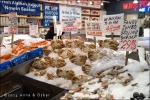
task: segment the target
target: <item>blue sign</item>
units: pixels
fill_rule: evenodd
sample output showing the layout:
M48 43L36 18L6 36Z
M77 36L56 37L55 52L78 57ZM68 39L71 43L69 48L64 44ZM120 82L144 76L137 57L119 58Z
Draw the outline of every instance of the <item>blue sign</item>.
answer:
M50 22L53 22L53 16L56 16L56 20L59 21L59 5L57 4L43 4L43 27L47 28L48 27Z
M17 12L17 14L28 15L32 15L39 16L40 14L40 4L41 3L30 0L0 0L0 12L3 13Z
M150 6L145 7L139 8L139 12L150 12Z
M5 62L4 62L0 64L0 72L2 72L12 67L11 62L9 61Z
M11 60L12 66L16 66L26 61L27 61L27 53L25 53Z
M42 48L38 48L29 52L27 52L28 60L30 60L34 58L39 57L43 55L43 49Z

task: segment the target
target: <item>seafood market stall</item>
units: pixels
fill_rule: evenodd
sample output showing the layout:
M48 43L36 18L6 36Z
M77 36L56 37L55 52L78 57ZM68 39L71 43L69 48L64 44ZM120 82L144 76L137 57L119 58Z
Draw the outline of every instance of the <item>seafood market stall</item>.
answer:
M77 39L51 40L52 41L42 40L33 39L31 40L18 41L17 50L19 51L15 54L20 54L20 50L18 46L22 45L24 47L29 48L22 54L26 53L28 58L25 62L15 63L10 60L10 63L15 65L2 72L9 71L7 70L12 69L14 73L1 82L1 84L12 80L14 83L18 83L21 88L22 86L22 94L26 94L25 96L26 98L35 99L31 94L35 94L39 99L45 97L46 100L50 99L54 100L59 99L63 100L68 99L90 100L91 99L97 100L100 99L129 99L137 97L143 99L143 98L148 99L149 97L149 71L149 66L145 62L140 60L137 55L139 55L140 49L138 49L138 52L131 53L131 58L129 55L128 65L125 66L125 53L118 50L118 42L112 39L101 41L96 45L92 43L87 43L81 42ZM10 59L15 58L13 55L15 50L13 50ZM42 50L41 53L37 52L39 49ZM5 56L3 58L4 63L6 61ZM137 57L133 57L135 54ZM19 61L18 59L14 62ZM18 77L18 79L14 79Z

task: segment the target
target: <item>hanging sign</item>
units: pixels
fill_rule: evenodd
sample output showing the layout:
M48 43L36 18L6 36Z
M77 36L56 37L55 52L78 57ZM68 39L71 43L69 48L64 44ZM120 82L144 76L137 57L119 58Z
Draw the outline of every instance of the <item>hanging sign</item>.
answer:
M81 29L81 7L68 6L64 5L60 5L60 20L62 24L63 27L63 31L78 31L76 30Z
M145 7L139 8L139 12L150 12L150 6Z
M105 35L110 35L113 31L113 33L117 32L121 32L121 30L123 26L124 14L117 14L113 15L104 15L103 18L103 33L105 33ZM115 35L117 35L116 33Z
M9 13L9 31L12 35L13 34L17 33L18 29L18 22L17 13L16 12L13 12Z
M43 4L43 27L47 28L48 27L50 22L54 22L53 17L54 16L56 16L56 20L59 21L59 5L57 4Z
M102 26L101 28L101 22L90 21L86 21L85 24L85 28L87 36L88 35L95 35L102 36L102 28L101 30Z
M119 49L123 51L136 51L137 49L137 45L139 34L139 25L140 21L138 20L125 20L124 22L123 29L122 29L120 38L121 38L119 46Z
M38 36L38 25L30 24L29 25L29 31L30 35L37 36Z
M28 15L38 15L39 17L40 13L40 3L36 1L28 0L0 0L0 8L1 6L0 11L2 13L3 13L17 12L17 14Z

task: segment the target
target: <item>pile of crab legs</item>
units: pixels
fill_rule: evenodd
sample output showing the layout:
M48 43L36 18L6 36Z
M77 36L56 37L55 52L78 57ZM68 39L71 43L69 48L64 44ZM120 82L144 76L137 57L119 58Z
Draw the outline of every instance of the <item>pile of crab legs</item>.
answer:
M34 43L30 43L30 46L25 46L24 44L24 40L19 40L15 46L13 46L15 47L11 49L13 50L9 52L11 53L4 54L0 54L0 57L1 63L6 61L16 56L18 56L24 53L35 49L41 46L43 46L43 49L46 50L50 45L49 41L50 42L49 40L45 40ZM5 45L1 45L0 48L3 47L5 47L7 49Z

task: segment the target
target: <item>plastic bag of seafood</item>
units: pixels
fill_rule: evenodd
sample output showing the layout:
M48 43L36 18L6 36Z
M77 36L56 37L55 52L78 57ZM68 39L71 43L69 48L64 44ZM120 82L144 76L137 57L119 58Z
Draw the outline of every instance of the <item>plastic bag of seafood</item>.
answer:
M80 41L77 39L73 39L75 40L68 40L66 43L66 47L69 48L78 48L80 45Z
M94 76L101 72L102 72L115 66L124 66L125 62L124 60L112 59L107 59L109 58L106 59L98 60L92 63L92 67L90 73L90 74Z
M27 52L28 60L38 57L42 56L43 54L43 49L42 48L38 48L29 52Z
M51 59L49 58L51 57L41 57L43 58L36 57L33 62L32 64L32 68L39 69L46 69L49 65Z
M51 58L51 61L50 66L58 68L65 66L66 64L65 60L61 57L54 57L56 58Z
M72 57L72 56L74 52L74 50L69 48L65 48L61 49L57 49L53 51L56 53L61 57L65 59L68 58Z
M58 77L61 77L67 79L71 79L72 80L75 76L74 71L68 68L58 68L56 72Z
M72 56L72 57L69 58L71 62L77 65L80 65L81 66L85 64L87 59L87 56L84 54L78 54L74 53Z
M102 41L104 40L99 41L99 46L105 48L109 48L114 50L118 50L119 43L115 40L109 39L105 39L107 40Z
M89 51L88 52L88 56L89 60L94 61L98 59L102 59L103 55L98 51L94 49L93 49Z
M51 41L51 45L54 51L54 49L60 49L66 46L64 45L62 40L58 39L57 40L53 40Z

